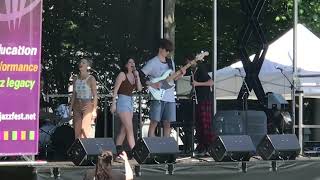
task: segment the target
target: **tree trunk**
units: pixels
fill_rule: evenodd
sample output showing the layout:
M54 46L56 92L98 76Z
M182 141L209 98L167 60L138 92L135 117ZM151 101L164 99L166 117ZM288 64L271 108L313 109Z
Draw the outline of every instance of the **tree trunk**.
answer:
M175 6L176 0L164 0L164 38L168 39L169 40L174 44L175 44L175 10ZM172 53L172 56L174 56L174 50Z

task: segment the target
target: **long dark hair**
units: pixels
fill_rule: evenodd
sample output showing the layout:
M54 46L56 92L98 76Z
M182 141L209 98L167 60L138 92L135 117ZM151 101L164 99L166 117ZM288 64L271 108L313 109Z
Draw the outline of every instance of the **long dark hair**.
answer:
M123 71L126 75L128 72L128 70L126 66L130 59L133 59L135 62L135 60L134 56L130 55L132 56L127 56L126 58L121 60L121 64L120 69L122 73Z
M112 179L112 174L111 176L112 168L112 164L111 166L113 156L112 152L108 151L104 151L99 157L98 155L98 160L97 160L95 176L96 180L107 180Z

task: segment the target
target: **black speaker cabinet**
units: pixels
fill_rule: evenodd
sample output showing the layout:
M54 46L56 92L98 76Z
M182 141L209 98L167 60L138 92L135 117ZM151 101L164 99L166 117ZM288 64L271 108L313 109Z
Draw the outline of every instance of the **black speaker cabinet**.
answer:
M94 165L97 159L97 156L101 154L102 152L107 150L113 152L111 153L116 154L116 148L114 142L112 138L88 138L86 139L76 139L68 151L68 156L73 163L78 166L90 166Z
M266 135L258 146L257 149L257 153L265 160L294 160L300 152L300 148L298 140L295 134L282 134L280 135Z
M212 125L214 130L217 135L249 135L256 148L260 142L267 133L267 117L264 111L256 111L250 110L246 111L232 110L227 111L218 111L214 117Z
M165 163L169 163L174 162L176 158L176 154L179 153L178 147L177 143L173 137L146 137L144 138L140 138L137 142L133 150L133 155L136 161L140 164L146 164Z
M248 161L250 158L255 152L255 148L251 139L250 136L246 135L225 135L221 136L218 136L213 144L210 149L210 154L216 162L217 161Z

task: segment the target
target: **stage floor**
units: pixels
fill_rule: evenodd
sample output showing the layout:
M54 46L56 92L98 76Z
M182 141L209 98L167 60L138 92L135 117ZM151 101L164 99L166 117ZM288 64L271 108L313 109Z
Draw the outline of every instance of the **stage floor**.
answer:
M249 162L214 162L211 157L198 159L185 157L187 158L178 158L176 163L172 165L164 164L152 165L148 164L139 165L135 160L131 160L130 162L135 174L135 179L161 180L165 179L180 180L185 180L199 178L202 180L212 180L213 178L221 180L229 179L244 180L271 180L285 180L283 179L297 180L306 179L304 180L315 179L320 179L320 158L316 157L300 157L295 160L281 161L266 161L255 158L251 158ZM71 162L52 162L42 163L38 164L29 165L0 165L0 180L12 179L35 180L33 179L45 180L49 179L74 180L82 179L87 170L94 168L93 166L76 166ZM117 170L124 171L124 168L122 162L113 162L113 168Z

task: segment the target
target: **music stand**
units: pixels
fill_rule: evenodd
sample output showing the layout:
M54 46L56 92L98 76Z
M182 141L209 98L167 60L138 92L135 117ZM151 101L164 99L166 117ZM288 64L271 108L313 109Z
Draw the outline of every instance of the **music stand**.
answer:
M193 97L193 89L191 83L191 76L183 76L183 77L177 80L176 83L176 95L178 99L192 100L192 110L191 129L191 143L190 141L191 146L190 151L184 151L189 153L185 153L187 154L191 153L191 157L194 157L194 135L195 117L195 104L196 106L195 100ZM187 146L186 148L187 141L187 139L184 143L185 148L183 149L188 150L190 149ZM187 127L185 123L184 122L183 127ZM185 132L185 135L187 138L186 134Z
M191 77L192 76L184 76L182 77L176 81L176 96L180 98L181 99L189 99L191 98L190 93L192 89L192 87L190 83Z

